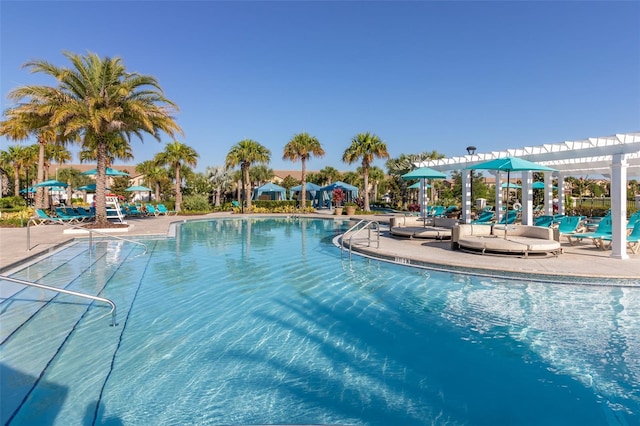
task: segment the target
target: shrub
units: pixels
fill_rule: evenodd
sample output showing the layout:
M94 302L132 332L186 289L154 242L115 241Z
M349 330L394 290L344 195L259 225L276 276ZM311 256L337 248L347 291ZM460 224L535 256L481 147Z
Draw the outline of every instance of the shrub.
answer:
M208 201L208 197L200 194L193 195L185 196L182 202L182 208L186 211L207 212L212 211ZM165 207L169 208L168 206Z
M21 208L26 207L26 202L24 198L16 196L12 196L10 197L6 197L0 198L0 209L8 209Z

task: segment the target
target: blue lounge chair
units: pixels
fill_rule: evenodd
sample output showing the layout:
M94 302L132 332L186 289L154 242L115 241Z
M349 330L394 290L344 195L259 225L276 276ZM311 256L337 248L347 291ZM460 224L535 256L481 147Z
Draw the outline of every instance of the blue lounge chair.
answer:
M520 210L510 210L506 212L498 223L499 224L511 224L515 222L518 217L519 211Z
M164 204L158 204L156 207L159 212L164 215L177 215L177 211L173 210L168 210Z
M82 207L76 207L75 209L79 215L83 216L85 219L86 220L90 220L94 218L95 218L95 213L93 213L89 211Z
M42 209L36 209L35 212L36 215L33 222L37 226L44 224L55 223L60 223L62 224L71 222L71 220L62 218L62 217L51 216Z
M640 220L640 210L638 210L632 214L628 221L627 225L627 229L629 230L633 229L636 223L636 222Z
M153 215L157 217L158 216L161 214L152 204L146 204L146 210L148 215Z
M84 218L76 214L75 212L72 214L68 212L66 208L62 207L56 207L55 210L57 217L64 219L69 223L78 223L84 220Z
M633 227L630 235L628 235L626 239L628 248L636 255L640 250L640 220L637 220ZM604 248L604 242L609 242L609 245L612 239L612 235L605 235L600 237L601 242L600 245L601 248Z
M610 236L612 233L612 222L611 217L603 217L600 221L595 231L591 232L580 233L576 233L572 235L567 235L568 240L571 245L575 245L579 241L586 239L591 239L596 247L600 247L602 241L602 237Z
M560 237L565 236L569 239L571 235L578 233L583 229L583 224L584 216L563 216L560 220L558 227L558 232ZM570 244L572 242L569 240ZM555 215L554 218L555 221Z
M473 224L489 224L493 223L494 217L494 212L492 211L482 211L479 215L477 219L471 222Z
M554 222L554 217L550 215L541 215L543 216L538 216L534 221L534 225L537 226L546 227L550 227Z

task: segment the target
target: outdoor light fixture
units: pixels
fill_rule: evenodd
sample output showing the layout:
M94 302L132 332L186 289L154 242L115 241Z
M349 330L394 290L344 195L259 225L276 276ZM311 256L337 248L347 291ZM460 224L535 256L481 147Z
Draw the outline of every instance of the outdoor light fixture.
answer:
M471 205L471 209L473 209L473 171L472 169L470 173L471 175L471 180L469 184L470 200ZM468 146L466 149L469 155L474 155L476 150L476 146Z

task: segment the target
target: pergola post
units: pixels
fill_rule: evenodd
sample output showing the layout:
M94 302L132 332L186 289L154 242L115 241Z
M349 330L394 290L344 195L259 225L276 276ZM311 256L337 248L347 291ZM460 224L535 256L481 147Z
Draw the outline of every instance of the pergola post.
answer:
M543 173L544 179L544 211L545 215L553 215L553 183L552 179L553 177L552 173L545 172ZM559 190L561 185L558 185Z
M464 170L461 174L462 182L462 219L463 223L471 223L471 185L472 179L470 174L473 173L471 170Z
M561 215L565 215L566 208L565 183L565 179L566 173L558 173L558 211L557 213Z
M499 171L495 175L496 188L495 195L495 208L496 222L499 222L504 214L502 210L503 202L502 175Z
M627 181L627 163L625 154L612 154L611 175L611 207L612 229L612 237L611 246L612 252L610 257L620 259L626 259L629 257L626 249L626 231L627 217L626 213L627 207L627 189L626 185Z
M521 217L521 221L523 225L533 225L533 199L532 201L533 193L532 187L533 181L533 175L531 171L523 171L521 179L521 196L522 198L521 202L522 208Z

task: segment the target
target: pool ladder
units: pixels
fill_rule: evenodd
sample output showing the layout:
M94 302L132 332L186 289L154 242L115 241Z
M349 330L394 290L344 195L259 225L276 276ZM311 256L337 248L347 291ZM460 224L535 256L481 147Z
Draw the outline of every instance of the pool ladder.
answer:
M368 247L371 247L372 241L376 242L376 248L379 248L380 242L380 225L378 221L362 219L350 228L342 235L341 242L341 257L346 248L345 245L345 239L348 244L349 260L351 260L353 238L366 230L367 234L366 239Z
M24 280L13 278L6 276L0 275L0 280L8 281L27 286L31 286L55 292L67 294L92 300L106 303L110 305L111 309L110 313L112 318L111 326L117 326L116 317L116 306L114 302L109 299L78 292L73 291L51 286L46 285Z

